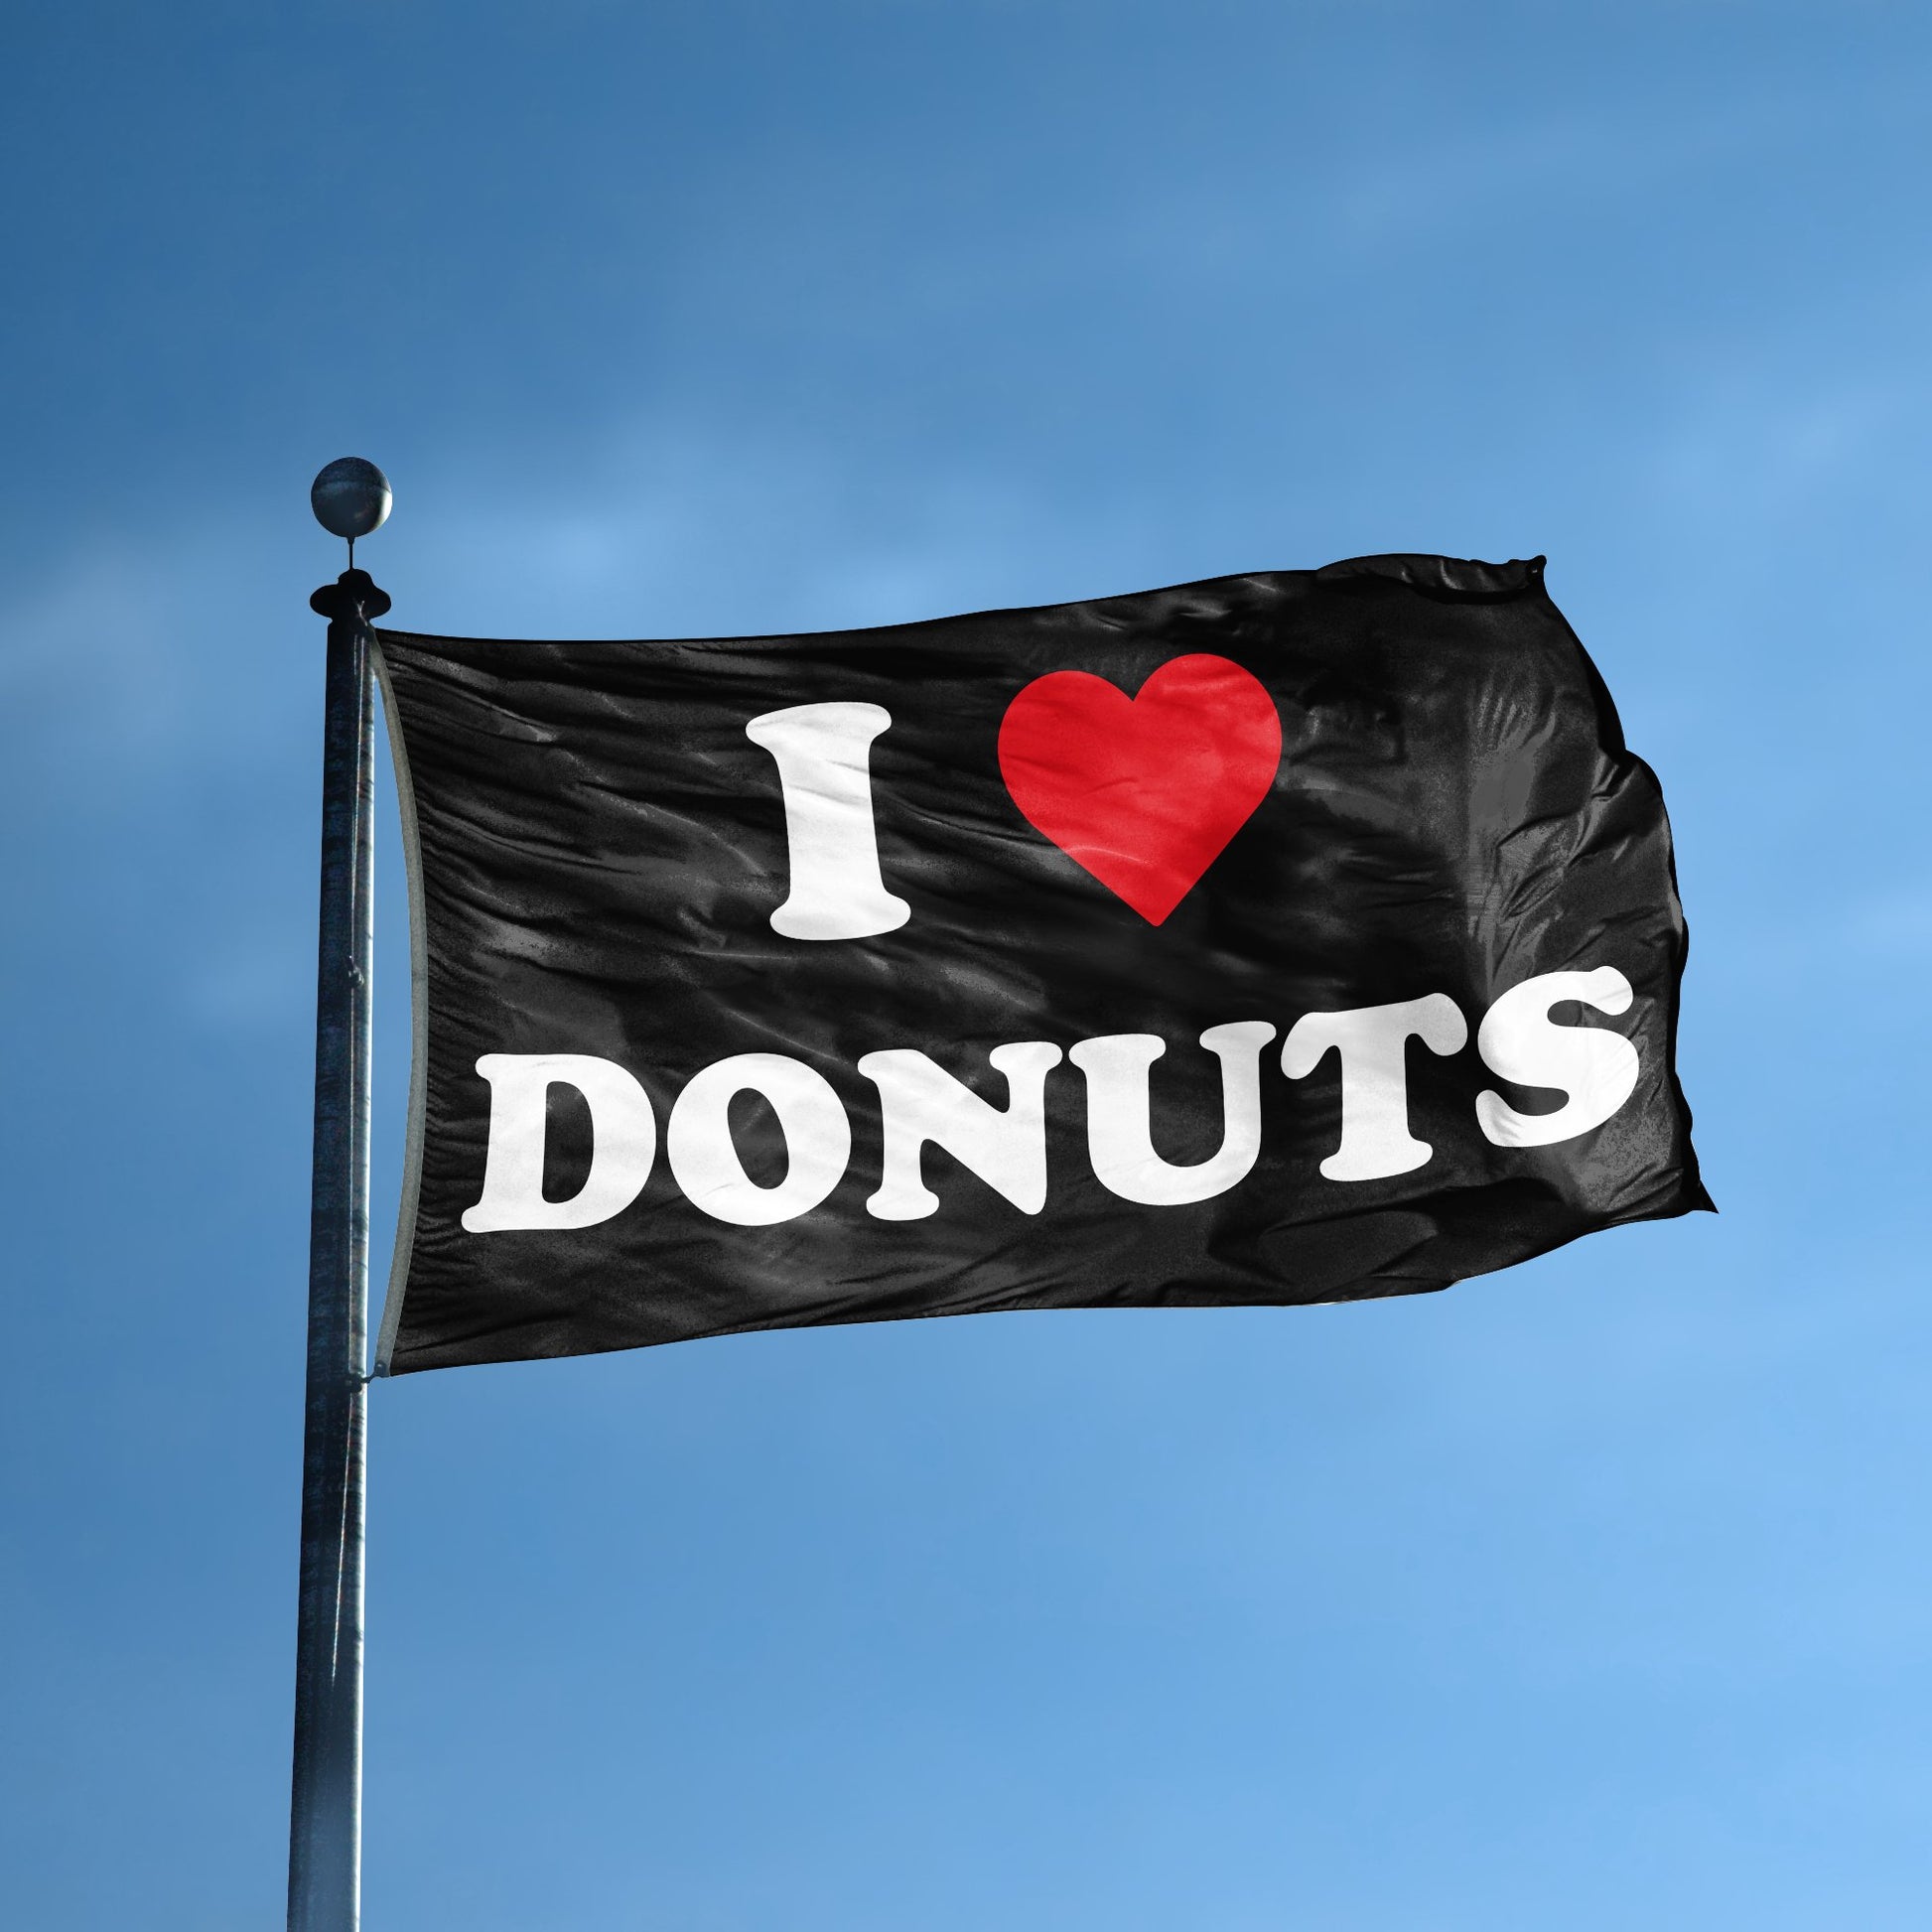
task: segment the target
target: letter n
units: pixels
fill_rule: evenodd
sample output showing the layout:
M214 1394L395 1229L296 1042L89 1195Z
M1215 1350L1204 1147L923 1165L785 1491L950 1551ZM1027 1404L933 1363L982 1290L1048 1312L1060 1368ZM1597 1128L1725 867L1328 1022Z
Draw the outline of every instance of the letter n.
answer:
M889 1220L921 1219L937 1210L939 1199L922 1182L922 1149L929 1142L943 1149L1022 1211L1035 1215L1043 1207L1046 1191L1043 1090L1045 1073L1062 1058L1058 1046L1038 1041L999 1045L988 1054L990 1066L1007 1077L1010 1099L1005 1111L990 1105L919 1050L894 1049L870 1053L858 1060L858 1070L877 1084L881 1097L884 1152L881 1185L866 1203L872 1216Z

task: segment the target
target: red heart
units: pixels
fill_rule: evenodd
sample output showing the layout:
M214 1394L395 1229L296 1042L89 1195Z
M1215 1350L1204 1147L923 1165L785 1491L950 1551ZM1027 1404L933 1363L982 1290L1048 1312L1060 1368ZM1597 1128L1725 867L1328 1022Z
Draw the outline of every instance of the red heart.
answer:
M1035 827L1157 927L1194 885L1267 795L1281 761L1281 725L1265 685L1242 667L1215 654L1190 654L1171 660L1152 674L1133 698L1105 679L1078 670L1048 673L1021 689L1005 713L998 745L1002 773L1016 805Z

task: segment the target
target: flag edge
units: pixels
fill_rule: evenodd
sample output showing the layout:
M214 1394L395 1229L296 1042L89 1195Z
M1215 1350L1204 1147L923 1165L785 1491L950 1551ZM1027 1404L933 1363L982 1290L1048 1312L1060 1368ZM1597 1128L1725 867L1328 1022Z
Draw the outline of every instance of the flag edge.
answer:
M407 892L411 995L411 1068L405 1132L404 1164L391 1258L372 1373L377 1377L389 1377L399 1335L420 1204L425 1136L428 1063L428 950L419 829L405 735L379 631L374 632L371 654L382 699L383 720L396 783Z

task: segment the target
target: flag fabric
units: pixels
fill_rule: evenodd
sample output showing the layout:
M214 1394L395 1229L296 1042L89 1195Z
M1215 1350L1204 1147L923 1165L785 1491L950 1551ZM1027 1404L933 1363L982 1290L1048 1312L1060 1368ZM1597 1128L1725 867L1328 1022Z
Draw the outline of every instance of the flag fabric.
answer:
M1438 1289L1610 1225L1706 1208L1673 1057L1686 939L1659 784L1624 745L1610 696L1530 563L1391 555L1079 603L834 633L680 641L522 642L377 633L412 877L417 1049L405 1198L378 1358L383 1372L597 1351L763 1328L1007 1310L1319 1303Z

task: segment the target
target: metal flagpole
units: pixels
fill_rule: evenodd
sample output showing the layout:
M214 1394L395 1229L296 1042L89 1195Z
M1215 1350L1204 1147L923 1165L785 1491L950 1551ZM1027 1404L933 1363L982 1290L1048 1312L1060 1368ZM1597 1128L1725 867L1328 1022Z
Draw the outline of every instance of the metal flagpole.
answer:
M353 542L387 517L391 491L380 471L358 459L344 459L321 472L311 495L323 526L349 540L350 569L312 596L312 608L328 618L309 1314L288 1916L289 1932L357 1932L359 1908L370 1074L373 813L373 701L370 623L389 609L389 600L353 562Z

